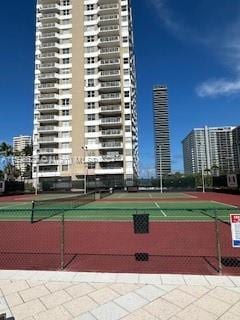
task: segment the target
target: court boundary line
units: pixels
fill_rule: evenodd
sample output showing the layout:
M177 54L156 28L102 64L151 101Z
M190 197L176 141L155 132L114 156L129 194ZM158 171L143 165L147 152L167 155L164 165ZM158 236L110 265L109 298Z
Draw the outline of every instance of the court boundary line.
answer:
M160 210L160 211L164 217L167 217L167 214L162 210ZM156 207L160 209L160 207L158 203L157 202L153 203L157 206Z
M13 205L3 206L2 208L0 205L0 210L5 210L3 209L9 208L10 210L10 208L24 205L28 204L28 202L26 202L19 204L20 203ZM24 207L23 210L25 209Z
M219 201L211 200L211 202L218 204L219 204L230 207L237 209L240 207L229 204L224 203Z

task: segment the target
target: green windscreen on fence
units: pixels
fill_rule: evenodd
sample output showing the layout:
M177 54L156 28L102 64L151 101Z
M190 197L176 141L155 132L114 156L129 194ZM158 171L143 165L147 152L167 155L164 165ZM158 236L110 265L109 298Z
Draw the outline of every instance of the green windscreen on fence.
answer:
M95 192L90 192L92 193L83 194L67 195L64 197L55 198L40 200L36 200L32 202L32 210L31 221L32 223L47 219L55 215L59 214L68 210L75 209L91 202L95 201Z

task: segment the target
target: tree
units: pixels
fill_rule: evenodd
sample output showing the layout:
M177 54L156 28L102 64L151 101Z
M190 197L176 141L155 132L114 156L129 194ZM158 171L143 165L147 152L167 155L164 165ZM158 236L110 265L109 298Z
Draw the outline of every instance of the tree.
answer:
M12 146L6 143L7 142L2 142L0 145L0 155L2 155L6 157L12 156L13 154L13 150Z

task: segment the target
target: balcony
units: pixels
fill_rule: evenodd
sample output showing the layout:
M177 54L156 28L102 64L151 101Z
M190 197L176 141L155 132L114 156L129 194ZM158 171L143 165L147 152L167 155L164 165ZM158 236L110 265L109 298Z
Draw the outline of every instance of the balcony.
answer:
M102 57L119 57L120 51L121 50L117 47L104 47L100 49L99 55L100 59Z
M121 99L121 94L119 93L110 93L108 94L103 94L101 95L101 99L100 103L120 103Z
M39 101L46 102L58 102L59 98L59 96L58 95L54 93L49 93L51 94L41 94L39 98Z
M58 154L58 149L56 148L41 148L40 150L39 148L39 153L40 155L47 154Z
M41 63L40 68L39 67L40 71L42 71L51 72L51 71L55 72L53 71L58 71L59 69L59 64L52 62L48 62L50 63Z
M38 129L39 134L41 132L45 133L43 132L48 132L48 133L52 132L56 132L58 131L58 127L54 126L51 126L47 125L49 126L39 126Z
M101 26L99 29L99 35L102 36L107 35L105 36L113 35L117 35L115 34L119 35L119 31L120 29L118 24L114 25Z
M114 14L112 15L103 15L99 17L99 23L100 27L102 25L107 25L117 23L119 20L119 16L118 14Z
M121 76L120 70L102 70L99 75L99 79L103 81L106 80L110 81L113 80L120 80L120 74Z
M43 13L39 20L43 22L49 22L47 23L53 22L51 23L55 22L58 22L60 18L59 14L55 13Z
M111 126L116 125L120 125L122 123L122 119L119 117L106 117L108 118L104 118L100 119L100 124L103 125L109 125ZM109 130L104 130L107 131Z
M100 149L117 149L121 148L119 149L123 148L123 143L121 142L117 142L117 141L115 142L104 142L100 144Z
M123 132L122 134L122 130L118 129L110 129L106 130L102 130L101 132L101 136L104 137L111 137L118 136L122 136Z
M120 43L120 37L118 36L111 36L107 37L101 37L100 39L99 46L104 46L115 45L119 45Z
M40 85L39 84L39 89L41 93L56 92L58 92L59 88L59 85L56 83L44 83Z
M54 23L43 23L41 24L43 25L39 26L39 30L44 31L48 31L48 32L52 31L56 31L59 30L59 26L58 24L53 22Z
M53 111L57 110L58 106L59 105L53 104L41 104L38 106L38 110L41 111L47 111L45 112Z
M100 113L103 114L114 114L118 113L117 114L121 113L121 106L119 105L108 105L106 106L102 106L100 110Z
M42 123L43 122L57 122L59 118L57 115L53 115L51 114L49 115L40 115L38 120Z
M55 136L51 137L53 136L45 136L47 137L42 137L38 139L38 142L44 144L50 143L54 143L56 141L56 137Z
M59 74L57 73L43 73L39 75L39 80L41 80L41 82L47 82L51 80L55 80L59 78Z
M45 52L47 53L42 53L40 56L40 60L43 61L58 61L59 59L59 55L57 53L53 52Z
M113 59L104 59L100 60L100 64L99 69L102 70L106 70L114 68L120 68L120 59L116 58L111 58Z
M112 81L108 82L101 82L100 87L100 91L104 91L105 92L110 91L110 92L114 90L115 91L120 91L121 89L121 82L119 81Z
M59 34L55 32L47 32L49 33L44 33L40 36L40 40L43 41L47 41L52 40L52 41L60 39L59 38Z
M40 11L46 13L59 12L60 10L60 9L59 5L53 3L51 4L44 4L42 5L40 10L42 10Z
M58 52L59 50L59 44L56 42L45 42L47 43L42 43L40 46L41 53L42 52L50 51L54 51Z
M118 12L119 8L119 5L117 4L103 4L99 6L99 11L100 15L102 13L108 12L109 13L113 13Z
M103 155L99 157L99 162L107 163L112 162L119 161L123 161L123 156L119 154L111 155L106 155L108 154L104 155Z

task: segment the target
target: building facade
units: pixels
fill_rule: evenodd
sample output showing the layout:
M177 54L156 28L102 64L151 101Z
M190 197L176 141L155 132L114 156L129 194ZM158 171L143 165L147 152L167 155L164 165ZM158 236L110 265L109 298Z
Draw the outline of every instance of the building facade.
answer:
M235 166L237 173L240 173L240 125L233 130L233 144L234 152Z
M235 127L209 127L205 126L204 128L196 128L191 131L186 138L182 141L184 164L184 172L187 174L192 174L204 172L210 172L214 174L223 174L232 173L236 171L233 139L233 131Z
M138 139L136 97L136 87L135 64L131 4L130 0L38 0L37 7L35 86L34 155L39 158L34 167L33 176L41 182L45 180L72 181L81 181L86 174L89 180L100 181L104 185L121 185L125 179L130 185L138 173Z
M19 136L13 137L13 151L15 155L14 158L14 164L17 169L20 170L21 174L24 174L26 171L28 166L31 166L31 159L23 154L25 148L32 145L32 137L30 136L21 135Z
M158 85L153 88L153 106L154 128L154 135L155 157L155 164L156 176L159 177L161 172L163 175L167 175L171 173L171 163L170 142L169 123L168 100L168 90L167 86L163 85Z

